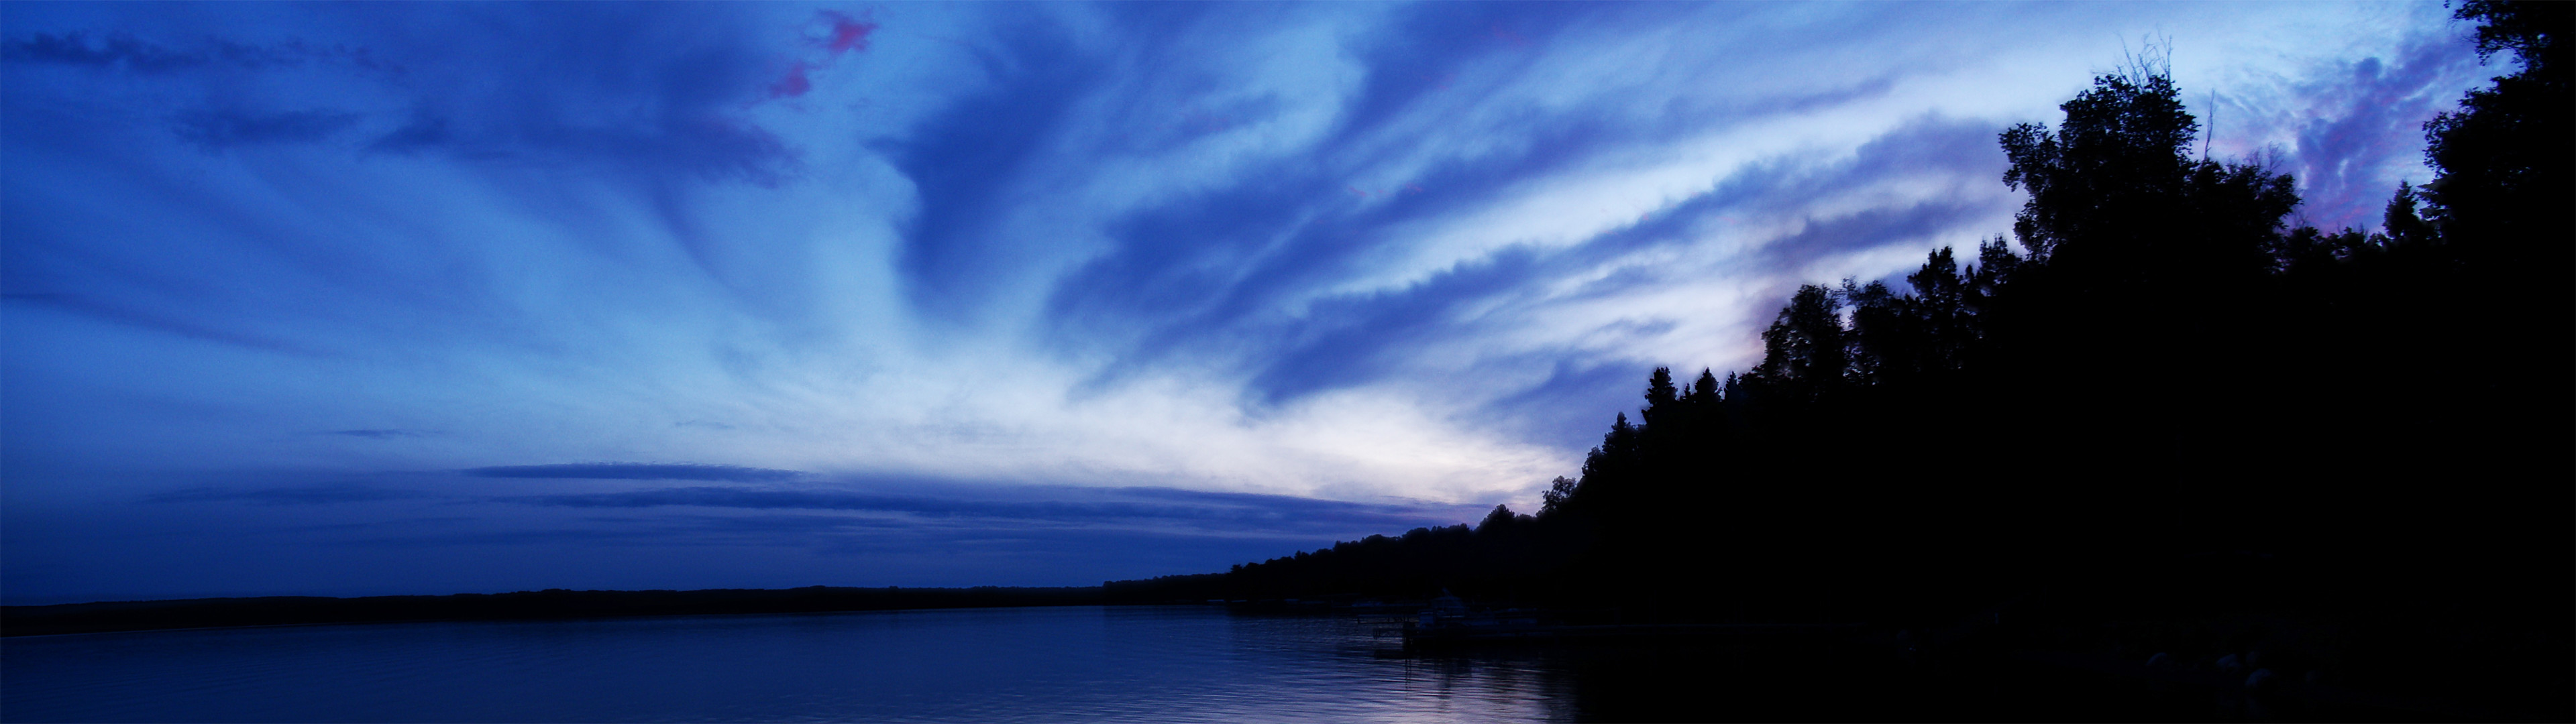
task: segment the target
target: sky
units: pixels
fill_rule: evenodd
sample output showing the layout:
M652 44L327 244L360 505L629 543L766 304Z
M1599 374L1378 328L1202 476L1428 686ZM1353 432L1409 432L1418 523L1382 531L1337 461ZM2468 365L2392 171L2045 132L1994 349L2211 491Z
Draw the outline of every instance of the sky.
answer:
M2016 122L2047 122L2097 74L2164 56L2214 154L2296 175L2306 225L2370 228L2399 181L2426 182L2421 124L2494 74L2438 2L2144 4L1107 3L0 4L0 602L15 604L197 596L434 594L557 588L1065 585L1211 570L1378 533L1474 521L1498 503L1526 512L1638 398L1651 368L1741 370L1759 357L1758 331L1799 283L1900 278L1930 250L2004 235L2022 197L2004 186L1996 134Z

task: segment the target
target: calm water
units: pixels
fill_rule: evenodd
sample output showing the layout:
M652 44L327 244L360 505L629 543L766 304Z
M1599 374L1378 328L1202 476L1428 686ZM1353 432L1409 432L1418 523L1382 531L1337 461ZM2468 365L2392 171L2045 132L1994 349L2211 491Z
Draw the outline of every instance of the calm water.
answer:
M18 638L0 641L0 717L10 721L520 721L1281 721L1560 721L1574 718L1567 677L1539 659L1428 660L1379 656L1397 643L1348 618L1243 616L1203 607L1064 607L516 622L425 623L142 632Z

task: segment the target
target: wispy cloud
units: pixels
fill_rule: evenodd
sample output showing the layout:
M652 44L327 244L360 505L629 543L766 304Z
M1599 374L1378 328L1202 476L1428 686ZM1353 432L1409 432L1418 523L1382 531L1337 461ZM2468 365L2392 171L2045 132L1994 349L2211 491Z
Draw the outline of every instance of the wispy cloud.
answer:
M156 503L245 502L269 505L329 505L423 498L433 496L423 491L394 489L354 483L310 486L245 489L217 487L200 487L169 491L148 496L146 501Z
M1054 488L1049 500L997 500L874 494L824 489L789 490L711 487L685 487L598 493L528 496L500 499L506 502L581 508L639 508L680 507L852 511L896 513L935 519L1034 522L1091 526L1178 525L1209 531L1259 532L1267 535L1332 533L1367 530L1400 531L1414 527L1455 524L1482 511L1473 506L1368 504L1297 497L1150 488L1096 489Z
M943 572L964 561L896 551L982 535L1023 556L1089 539L1141 560L1180 540L1233 552L1227 528L1306 541L1466 518L1443 506L1531 505L1549 477L1570 473L1652 366L1742 368L1758 352L1756 332L1796 283L1902 275L1929 249L2004 233L2019 197L2000 185L1996 130L2043 120L2143 33L2163 31L2195 111L2216 111L2220 155L2273 151L2301 176L2313 223L2366 223L2399 177L2420 178L2420 122L2484 73L2442 8L2428 4L1877 5L1600 3L879 5L866 12L783 4L163 6L14 4L0 24L0 321L8 329L4 533L42 529L120 557L162 555L43 526L84 505L157 519L99 530L188 530L191 504L229 504L243 526L433 504L476 514L381 536L538 552L544 535L697 548L702 576L757 566L724 546L800 549ZM880 483L900 479L986 481L1026 496ZM240 473L134 506L182 474ZM776 537L714 532L715 520L783 526ZM590 567L531 555L528 569L575 577ZM118 569L106 553L59 570Z
M798 471L724 465L637 463L573 463L567 464L480 467L462 471L469 475L491 478L595 479L632 480L690 480L746 482L787 480L806 475Z
M299 143L319 141L357 124L360 118L359 114L322 110L311 110L256 114L211 110L198 110L179 114L173 118L173 132L182 140L210 149L252 144Z
M2306 219L2329 227L2376 228L2383 206L2393 193L2390 176L2403 176L2418 185L2432 180L2421 168L2425 122L2430 114L2456 107L2461 77L2474 73L2472 61L2461 57L2449 33L2426 33L2413 39L2390 58L2369 57L2350 62L2344 79L2320 79L2300 89L2310 110L2297 128L2297 166L2290 170L2299 177Z
M2363 50L2357 56L2321 58L2300 73L2275 75L2234 94L2207 92L2205 113L2217 151L2266 158L2297 178L2303 202L2299 218L2330 230L2343 227L2374 228L2399 179L2421 184L2432 180L2423 160L2425 122L2437 113L2455 108L2464 88L2493 73L2480 67L2473 53L2463 53L2465 25L2435 24L2411 28L2385 46Z
M392 439L418 437L424 434L418 431L398 429L350 429L332 431L328 434L369 439Z
M59 34L39 33L0 42L0 61L112 68L141 73L159 73L218 66L258 70L312 64L339 64L400 73L400 67L379 61L366 49L341 45L317 46L296 39L262 45L213 39L177 47L142 40L128 33L113 33L94 39L87 33L77 31Z

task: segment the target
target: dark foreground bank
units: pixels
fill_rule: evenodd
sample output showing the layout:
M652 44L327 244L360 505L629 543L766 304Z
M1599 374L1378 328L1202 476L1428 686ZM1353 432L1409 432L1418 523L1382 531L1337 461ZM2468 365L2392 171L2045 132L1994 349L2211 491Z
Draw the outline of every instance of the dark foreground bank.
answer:
M792 613L913 609L1091 605L1104 603L1102 587L867 588L816 586L790 589L736 589L621 591L553 589L504 593L431 596L217 598L0 607L0 637L163 629L414 621L493 621L716 614Z

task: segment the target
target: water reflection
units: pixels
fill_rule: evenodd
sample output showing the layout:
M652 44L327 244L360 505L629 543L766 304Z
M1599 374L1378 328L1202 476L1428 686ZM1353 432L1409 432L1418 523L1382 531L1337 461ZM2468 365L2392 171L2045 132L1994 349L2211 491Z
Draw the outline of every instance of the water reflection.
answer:
M1202 607L1082 607L511 622L433 623L170 631L15 638L0 642L0 711L20 721L1061 721L1563 721L1576 718L1570 670L1534 653L1425 658L1388 655L1399 643L1350 618L1233 615Z

